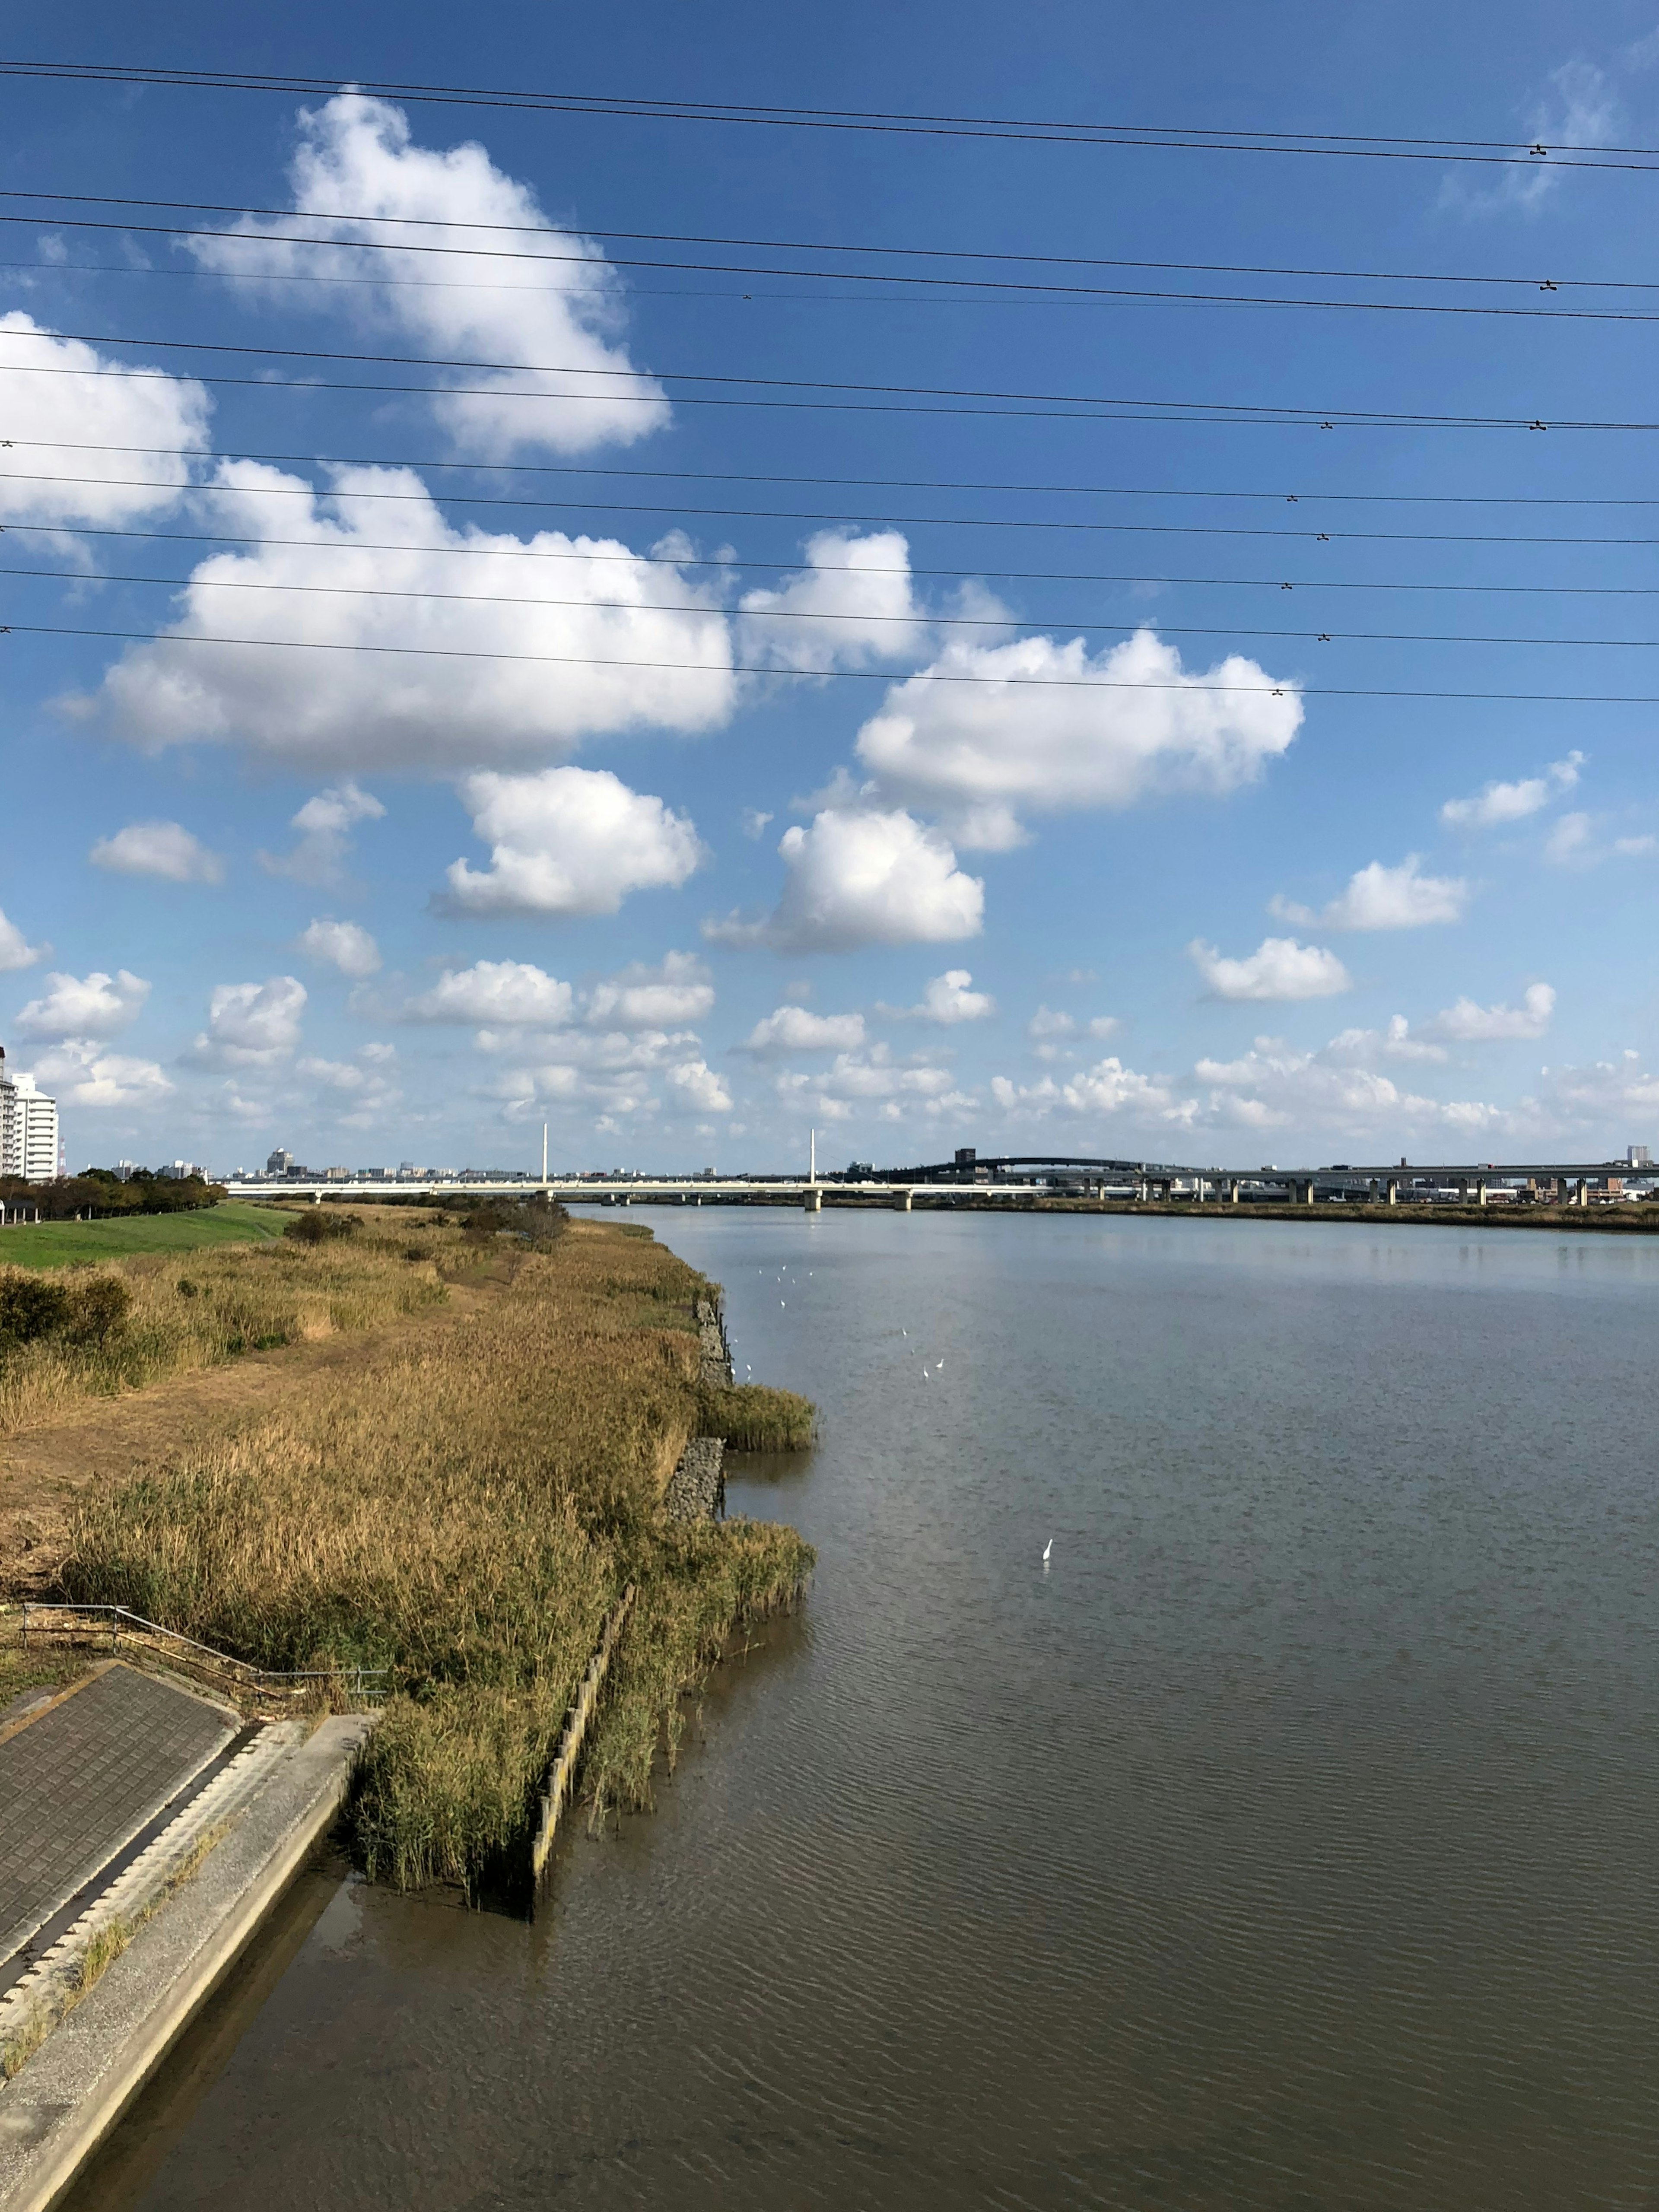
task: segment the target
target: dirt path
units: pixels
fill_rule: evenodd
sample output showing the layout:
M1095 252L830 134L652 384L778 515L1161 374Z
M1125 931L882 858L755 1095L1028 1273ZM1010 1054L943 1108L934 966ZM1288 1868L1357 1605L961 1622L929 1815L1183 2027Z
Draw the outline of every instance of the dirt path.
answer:
M70 1417L0 1440L0 1590L17 1598L41 1593L51 1584L63 1553L70 1510L76 1494L93 1483L123 1477L149 1459L220 1434L276 1406L296 1385L328 1371L360 1364L388 1346L420 1343L453 1327L501 1293L505 1283L476 1275L466 1283L450 1282L444 1304L370 1330L245 1355L228 1364L190 1370L117 1399L90 1398Z

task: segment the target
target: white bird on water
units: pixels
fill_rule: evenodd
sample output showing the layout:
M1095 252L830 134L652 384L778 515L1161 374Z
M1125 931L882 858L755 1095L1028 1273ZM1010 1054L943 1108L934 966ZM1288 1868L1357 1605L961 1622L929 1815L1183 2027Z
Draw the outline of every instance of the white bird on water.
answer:
M1048 1569L1053 1547L1054 1540L1052 1535L1045 1546L1042 1557L1045 1570Z

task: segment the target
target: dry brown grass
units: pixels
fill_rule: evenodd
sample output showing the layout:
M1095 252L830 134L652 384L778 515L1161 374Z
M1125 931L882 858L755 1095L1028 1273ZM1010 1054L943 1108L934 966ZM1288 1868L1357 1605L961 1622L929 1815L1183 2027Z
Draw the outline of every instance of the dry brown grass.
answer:
M654 1243L584 1224L545 1253L523 1255L506 1294L419 1351L391 1349L293 1394L282 1410L82 1504L64 1582L80 1600L118 1603L270 1668L384 1665L395 1688L360 1776L353 1814L361 1856L372 1873L407 1886L441 1875L476 1886L515 1862L550 1750L606 1611L629 1578L641 1583L641 1621L614 1724L599 1727L594 1771L600 1789L627 1803L647 1800L651 1745L673 1728L675 1699L739 1620L789 1600L810 1568L810 1553L791 1530L745 1523L677 1534L661 1523L660 1493L700 1410L692 1299L702 1279Z
M216 1364L247 1352L372 1327L442 1297L444 1267L464 1264L461 1239L428 1233L434 1257L412 1260L404 1255L411 1241L406 1231L393 1236L368 1234L349 1243L304 1249L289 1239L175 1255L145 1254L99 1272L117 1276L132 1295L127 1317L103 1344L78 1346L53 1336L0 1352L0 1436L55 1420L89 1398L118 1395L191 1369Z

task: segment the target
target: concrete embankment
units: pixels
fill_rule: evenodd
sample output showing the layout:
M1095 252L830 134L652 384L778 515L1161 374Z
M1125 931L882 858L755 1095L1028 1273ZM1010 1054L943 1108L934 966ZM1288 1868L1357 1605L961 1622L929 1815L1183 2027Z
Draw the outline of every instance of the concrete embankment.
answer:
M62 1954L40 1961L36 1999L50 2007L52 1976L73 1976L100 1927L137 1925L125 1948L0 2091L0 2212L46 2212L213 1990L338 1812L355 1757L374 1717L356 1715L325 1720L307 1740L302 1722L262 1730L252 1766L238 1774L236 1760L195 1805L191 1834L167 1832L89 1907L85 1924L67 1931ZM29 1999L28 1985L19 1984L13 1999Z

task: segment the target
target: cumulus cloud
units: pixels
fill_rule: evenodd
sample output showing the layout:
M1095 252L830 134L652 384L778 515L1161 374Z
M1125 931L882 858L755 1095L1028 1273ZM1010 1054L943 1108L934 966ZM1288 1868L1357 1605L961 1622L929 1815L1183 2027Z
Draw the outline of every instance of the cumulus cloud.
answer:
M742 811L741 823L744 835L752 841L757 841L775 817L773 813L747 806Z
M180 884L218 884L224 878L223 860L202 845L196 836L175 821L147 821L128 824L112 836L96 841L88 854L92 864L112 872L155 878Z
M94 1109L135 1108L159 1101L173 1091L173 1084L156 1062L106 1052L94 1040L71 1037L46 1054L36 1062L35 1078L64 1104Z
M803 1051L854 1049L865 1042L865 1023L862 1014L818 1015L796 1005L781 1006L757 1022L738 1049L759 1056L781 1056Z
M558 1026L570 1019L574 1000L571 986L529 963L485 960L464 969L446 972L430 989L410 1000L397 1010L397 1018L409 1020L516 1028Z
M386 810L380 802L350 781L319 793L301 807L289 823L300 834L290 854L280 857L261 854L262 862L270 872L287 876L316 886L338 881L350 846L350 831L363 821L384 817Z
M878 1010L889 1018L921 1020L947 1026L988 1018L996 1011L996 1002L990 994L971 989L972 973L963 969L953 969L927 981L920 1003L907 1009L881 1006Z
M859 756L886 793L950 811L962 843L1000 848L1018 837L1017 811L1127 806L1151 793L1179 791L1222 795L1249 782L1290 745L1304 718L1298 687L1274 680L1255 662L1235 654L1202 673L1183 670L1178 653L1148 630L1092 658L1083 641L1033 637L994 645L951 644L931 667L895 685L856 740Z
M119 373L131 366L77 340L56 337L20 310L0 315L0 420L15 449L0 484L0 522L119 526L173 506L194 456L207 452L211 402L201 384L161 372L134 376ZM29 472L77 482L30 480Z
M0 972L15 972L27 968L44 956L50 948L29 945L22 932L0 910Z
M298 947L313 959L334 967L349 978L362 980L379 971L382 958L373 935L358 923L321 918L313 921L297 940Z
M525 1039L520 1032L480 1032L479 1043L488 1050L518 1060L520 1064L505 1066L488 1087L489 1094L501 1101L508 1121L523 1120L547 1109L596 1104L618 1121L651 1112L658 1103L653 1080L672 1081L672 1070L694 1071L700 1064L696 1034L682 1030L605 1031L556 1030L534 1040L534 1059L525 1054ZM699 1079L690 1072L676 1091L688 1111L723 1109L698 1108L694 1098Z
M896 1060L887 1047L877 1044L866 1053L849 1051L838 1054L829 1070L813 1073L790 1072L777 1076L775 1087L783 1104L812 1111L823 1121L850 1120L858 1111L873 1112L878 1119L896 1122L915 1109L929 1115L969 1107L972 1099L957 1090L951 1072L921 1060Z
M1527 817L1542 810L1553 798L1577 786L1585 756L1575 749L1562 760L1550 764L1541 775L1512 781L1489 781L1474 796L1446 801L1438 811L1441 823L1450 829L1471 830L1503 826Z
M727 944L764 943L780 950L846 950L866 945L947 941L977 934L983 921L983 883L957 869L954 850L945 838L903 811L823 810L806 829L797 824L786 832L778 848L788 871L782 896L771 916L755 923L735 917L704 923L705 935Z
M1456 1042L1484 1042L1540 1038L1546 1033L1555 1006L1556 993L1550 985L1540 982L1527 988L1517 1007L1497 1004L1484 1008L1465 996L1436 1016L1426 1026L1430 1034Z
M676 815L659 799L635 793L610 772L562 767L526 775L476 775L463 786L463 797L479 837L492 847L490 868L476 872L463 858L451 865L441 907L455 914L508 914L567 916L613 914L635 890L678 887L705 856L690 817Z
M318 1088L331 1111L331 1117L343 1128L370 1128L377 1126L386 1111L398 1103L402 1096L390 1064L396 1057L391 1047L371 1045L362 1048L354 1060L341 1061L308 1056L296 1062L295 1074Z
M1248 1052L1228 1062L1200 1059L1194 1071L1197 1080L1211 1088L1203 1118L1211 1126L1264 1132L1298 1126L1353 1135L1378 1135L1394 1142L1402 1131L1441 1133L1463 1139L1498 1133L1505 1118L1497 1107L1478 1101L1444 1102L1403 1091L1389 1076L1354 1060L1350 1032L1318 1052L1295 1052L1280 1039L1258 1036Z
M1342 1032L1324 1048L1325 1054L1335 1064L1369 1065L1380 1059L1436 1063L1446 1061L1449 1056L1443 1047L1413 1035L1407 1018L1395 1014L1382 1031L1355 1027Z
M1608 839L1598 835L1595 818L1588 812L1576 811L1562 815L1545 846L1546 858L1555 865L1585 869L1596 866L1609 859L1647 856L1659 849L1659 840L1650 835L1630 836Z
M140 1013L152 989L149 982L123 969L114 975L94 970L81 979L66 973L48 973L45 994L25 1006L13 1024L19 1034L31 1037L90 1039L107 1037L127 1027Z
M405 114L391 103L347 91L300 115L300 141L290 170L295 210L305 211L309 244L287 239L288 220L244 216L222 238L183 240L202 265L243 281L286 311L325 304L420 352L486 362L526 362L526 370L474 369L444 380L469 386L466 396L434 396L428 404L458 452L497 463L542 450L582 453L605 443L629 443L667 423L669 405L654 378L635 369L620 343L624 295L599 246L570 229L558 234L559 259L501 258L502 231L547 226L534 191L496 169L476 142L439 151L415 144ZM347 285L258 284L260 279L295 275L385 279Z
M198 1056L234 1066L272 1066L293 1051L299 1042L301 1018L308 997L303 985L293 976L277 975L260 983L225 984L216 988L210 995L207 1030L198 1036L194 1048Z
M172 629L125 653L94 697L64 703L150 750L190 742L229 743L284 764L338 771L388 765L457 772L567 753L586 736L652 727L695 732L724 722L736 696L727 620L706 586L672 564L647 564L618 542L542 532L527 541L467 526L452 527L410 470L331 466L325 494L264 463L221 463L215 526L247 539L250 550L216 554L198 563L182 596L178 630L225 641L208 648L175 641Z
M695 955L670 951L656 967L636 963L592 987L584 995L584 1018L590 1025L625 1031L669 1028L702 1018L711 1011L716 996L707 968Z
M1394 868L1375 861L1355 872L1343 893L1316 912L1276 896L1269 902L1269 910L1278 918L1299 926L1358 932L1401 929L1460 921L1470 894L1465 879L1429 876L1421 873L1421 856L1413 853Z
M1209 997L1233 1000L1297 1000L1332 996L1351 988L1351 979L1340 959L1328 949L1302 945L1295 939L1267 937L1254 954L1243 958L1227 958L1201 939L1194 939L1188 949L1204 980Z
M1195 1102L1181 1098L1166 1081L1127 1067L1115 1056L1109 1056L1063 1084L1046 1076L1035 1085L1020 1086L1004 1076L992 1079L992 1097L1006 1113L1017 1117L1042 1118L1054 1109L1093 1118L1127 1115L1146 1124L1190 1125L1197 1110Z
M732 1110L732 1097L723 1079L708 1068L703 1059L696 1058L677 1063L666 1069L666 1082L684 1110L702 1113L724 1113Z
M923 617L913 598L907 539L896 530L863 535L825 529L806 541L807 568L778 589L753 589L740 599L738 629L740 657L744 663L805 674L821 674L907 657L918 650L925 635Z

